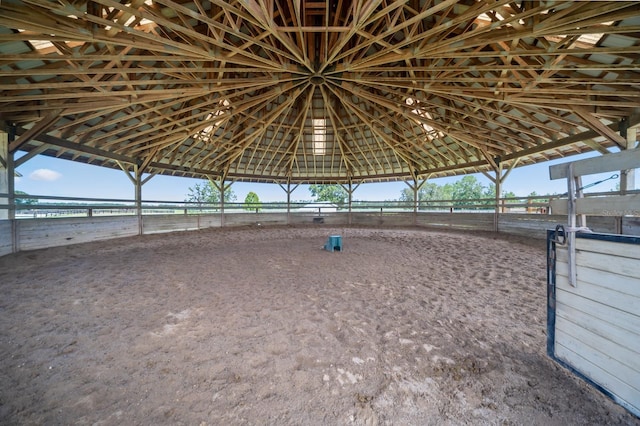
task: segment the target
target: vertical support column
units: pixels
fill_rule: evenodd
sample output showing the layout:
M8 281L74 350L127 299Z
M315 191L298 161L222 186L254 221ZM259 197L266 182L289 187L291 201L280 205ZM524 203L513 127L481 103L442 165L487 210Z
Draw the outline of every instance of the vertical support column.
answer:
M495 174L495 177L490 175L487 171L482 173L493 183L495 188L494 201L494 225L493 223L494 232L499 232L499 221L501 210L500 200L500 196L502 189L502 183L506 175L503 178L502 173L502 164L492 160L491 162L492 168Z
M291 185L290 180L288 180L287 185L286 191L287 197L287 225L290 225L290 217L291 191Z
M225 206L225 181L223 177L220 182L219 188L220 196L220 201L221 223L221 227L225 227L225 218L224 214Z
M499 225L500 213L502 213L500 203L500 198L502 190L502 184L503 180L502 173L502 163L498 163L495 171L496 175L495 186L495 202L494 225L494 232L499 232Z
M348 195L348 225L352 225L352 211L353 195L354 191L358 188L360 184L356 185L355 189L353 186L352 180L353 179L349 178L349 182L347 186L341 185L341 187L347 191Z
M576 251L575 247L576 241L576 180L574 176L574 170L573 163L569 163L567 180L568 194L568 234L567 238L568 244L568 276L570 285L576 288Z
M277 184L286 192L287 196L287 225L291 225L291 212L290 208L291 202L291 195L293 191L295 191L299 185L300 184L296 184L292 189L290 179L288 179L286 188L281 184Z
M142 170L138 165L134 165L134 176L135 196L135 200L136 212L138 227L138 235L143 235L144 229L143 223L142 208Z
M421 182L419 180L417 175L414 175L413 184L411 184L406 181L404 182L409 186L413 193L413 226L417 226L417 219L419 203L419 191L424 185L427 181L428 177Z
M225 218L224 214L225 204L225 193L227 189L231 186L232 182L228 185L225 185L225 175L222 175L219 180L213 180L210 176L208 179L212 186L219 191L219 195L220 199L219 201L220 205L220 226L223 227L225 226Z
M493 159L487 156L490 161L493 170L495 174L495 177L486 172L482 172L495 186L495 199L494 222L494 231L499 233L499 224L500 214L504 212L504 208L501 204L502 185L512 170L519 163L519 159L514 160L503 175L503 163L501 163L499 158Z
M0 194L7 194L7 196L0 197L0 204L9 206L6 208L0 208L0 220L5 219L11 219L12 213L11 207L14 202L13 198L14 191L12 178L14 174L13 165L13 155L9 153L8 144L8 135L6 132L0 131Z
M620 190L623 195L627 193L627 191L634 190L635 186L635 169L630 169L626 170L622 170L620 174ZM630 128L626 130L626 150L635 149L635 147L637 136L637 128Z
M134 186L134 191L135 195L134 199L138 229L138 235L143 235L144 231L144 227L142 211L142 186L152 178L155 176L155 173L148 176L143 180L142 175L145 167L134 164L133 177L131 174L127 166L118 161L116 162L118 165L132 183Z
M417 179L414 179L414 185L412 186L413 192L413 226L417 226L417 217L419 198L419 188Z

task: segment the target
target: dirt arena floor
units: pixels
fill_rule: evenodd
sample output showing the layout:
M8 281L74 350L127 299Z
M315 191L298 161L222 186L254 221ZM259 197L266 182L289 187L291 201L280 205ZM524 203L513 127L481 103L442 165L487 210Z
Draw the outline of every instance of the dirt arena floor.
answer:
M640 424L639 420L552 362L546 355L545 241L478 233L458 233L405 229L384 230L353 228L266 228L254 227L145 236L20 253L0 258L0 424L93 425L460 425L464 424L535 425ZM320 249L329 234L342 234L344 251L332 253Z

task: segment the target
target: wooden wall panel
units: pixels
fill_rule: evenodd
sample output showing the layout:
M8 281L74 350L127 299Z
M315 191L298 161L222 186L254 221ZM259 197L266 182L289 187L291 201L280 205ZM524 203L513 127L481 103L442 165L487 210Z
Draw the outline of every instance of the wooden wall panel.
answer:
M492 231L494 228L494 213L419 213L416 220L417 226L450 228L452 229L471 230Z
M567 215L550 215L516 214L501 214L499 218L499 231L505 233L532 236L543 239L546 237L546 230L555 229L556 225L561 224L566 226L568 222ZM615 217L587 217L587 226L594 232L603 233L616 233L618 227Z
M4 256L4 255L12 253L13 249L11 224L11 220L0 220L0 256Z
M150 215L143 217L143 234L150 234L167 232L180 231L195 230L199 229L198 219L198 215Z
M28 219L16 221L17 231L17 250L28 250L128 236L137 235L137 219L131 215L117 217L92 217ZM419 212L415 218L413 212L373 212L352 212L351 223L355 226L390 227L409 227L413 226L467 230L493 231L494 213L433 213ZM201 229L221 226L221 218L219 214L208 215L147 215L143 217L143 230L144 234ZM499 225L502 233L523 235L543 239L547 229L553 229L558 224L566 224L566 216L559 216L512 214L501 214ZM224 227L262 225L287 225L287 216L285 212L272 213L268 212L258 213L226 213ZM317 214L310 212L305 213L291 212L290 225L322 225L345 226L350 222L348 212L326 213L322 215L322 222L317 222ZM588 222L590 228L600 232L613 233L621 227L627 231L640 231L640 219L631 217L618 218L610 217L589 217ZM0 256L11 253L11 221L0 219Z
M68 218L42 219L16 220L17 251L21 251L68 245L115 238L137 235L137 217L121 217Z
M260 226L273 225L287 225L287 217L286 213L233 213L231 214L225 214L225 226L256 226L259 224Z
M576 287L570 286L568 276L568 255L566 247L556 247L556 287L554 355L607 391L620 403L636 414L640 414L640 245L628 243L582 238L576 238L576 264L577 278Z
M621 219L622 223L622 234L629 235L640 235L640 217L624 217Z

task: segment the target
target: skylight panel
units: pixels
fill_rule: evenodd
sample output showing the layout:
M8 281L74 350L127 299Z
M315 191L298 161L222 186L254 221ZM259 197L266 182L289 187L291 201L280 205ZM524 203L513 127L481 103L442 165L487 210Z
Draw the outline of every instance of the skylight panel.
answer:
M327 134L326 121L325 119L312 119L312 131L313 129L312 137L313 155L325 155L326 153L327 138L326 135Z

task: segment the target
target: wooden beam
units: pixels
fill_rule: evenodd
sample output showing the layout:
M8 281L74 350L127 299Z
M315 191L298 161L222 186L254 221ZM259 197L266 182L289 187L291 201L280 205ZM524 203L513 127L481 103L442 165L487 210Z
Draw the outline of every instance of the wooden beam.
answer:
M574 177L630 169L640 168L640 149L634 149L587 159L577 161L570 163L565 163L552 166L549 167L550 180L569 178L569 165L573 163L574 173Z
M26 143L33 139L36 139L41 133L45 133L52 124L60 118L62 110L54 110L33 125L31 128L21 132L17 138L9 144L9 152L13 153Z
M615 143L622 148L626 148L626 139L617 133L610 129L607 125L603 123L595 116L590 113L586 108L579 106L574 105L572 108L575 113L586 122L587 126L591 128L597 132L601 135Z

